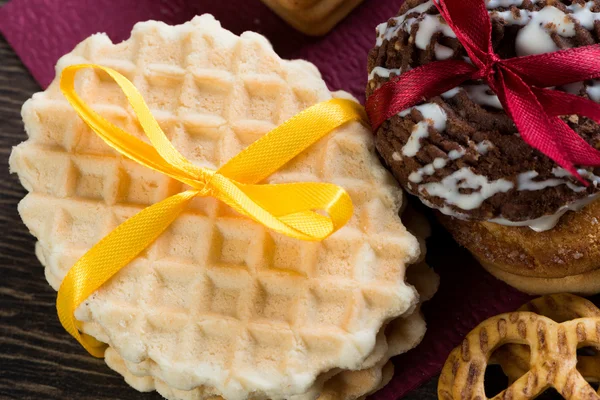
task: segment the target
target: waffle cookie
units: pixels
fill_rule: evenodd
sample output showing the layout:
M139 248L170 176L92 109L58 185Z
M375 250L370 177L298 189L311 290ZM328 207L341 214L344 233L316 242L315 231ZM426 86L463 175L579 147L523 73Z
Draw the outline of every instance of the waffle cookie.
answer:
M407 279L410 284L414 285L420 295L420 302L414 310L406 315L394 320L378 335L376 348L363 365L364 368L356 371L342 370L333 370L321 375L312 390L304 394L293 396L294 400L314 399L323 400L350 400L361 399L385 386L392 378L394 368L389 358L402 354L418 345L424 336L426 328L425 321L420 311L420 305L431 298L437 290L439 280L436 274L423 262L409 267L407 274ZM168 385L163 381L155 377L148 365L130 363L122 359L116 351L109 347L106 352L105 359L110 368L121 374L130 385L141 392L146 392L156 390L165 398L171 400L194 400L210 398L219 394L213 388L199 387L189 391L179 390Z
M327 34L333 27L350 13L354 8L360 4L363 0L263 0L272 10L296 29L306 34L315 36Z
M241 216L212 197L198 198L155 242L88 299L75 312L83 331L110 345L109 355L129 366L143 366L149 377L174 391L202 391L228 399L263 398L291 398L322 390L318 383L327 381L324 372L383 367L388 345L381 347L382 327L413 312L420 298L415 288L405 282L406 267L420 260L420 242L406 229L397 215L402 205L401 189L378 162L370 131L359 123L350 123L332 132L267 179L267 183L322 181L338 184L348 190L356 210L348 224L323 242L304 242L279 235ZM115 46L104 34L92 35L57 63L57 75L69 64L94 63L115 69L135 84L173 145L193 163L215 169L270 130L312 104L333 98L315 67L308 62L280 60L264 37L248 31L239 37L223 29L213 17L206 14L178 27L152 21L136 24L129 39ZM37 237L36 251L52 287L57 289L68 270L90 247L134 213L184 189L180 183L122 157L100 140L77 116L61 94L57 78L45 92L36 94L24 105L22 113L29 139L12 150L10 164L29 193L18 206L26 226ZM109 78L93 69L79 72L75 86L83 99L106 118L139 138L145 139L122 92Z

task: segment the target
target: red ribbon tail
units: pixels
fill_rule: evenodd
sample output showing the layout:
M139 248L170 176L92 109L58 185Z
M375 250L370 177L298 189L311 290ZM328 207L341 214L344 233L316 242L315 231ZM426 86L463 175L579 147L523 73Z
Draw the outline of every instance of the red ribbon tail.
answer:
M575 132L561 119L557 117L552 117L551 120L554 130L556 136L563 138L570 142L568 146L564 146L564 150L569 154L569 160L574 164L582 164L581 161L582 156L586 166L590 164L590 159L586 158L589 150L596 151ZM569 170L584 186L589 186L589 182L582 178L575 169L576 174L573 171Z
M569 128L565 129L548 115L532 90L520 77L510 70L500 68L496 82L496 86L499 91L500 98L504 100L504 106L514 121L521 135L522 139L532 147L540 151L573 175L586 186L590 184L579 175L572 159L572 152L566 150L562 142L566 139L568 143L576 140L573 135L582 140L578 135ZM557 128L563 136L557 135Z
M531 85L539 87L560 86L575 82L579 82L600 77L600 44L592 45L569 49L548 53L506 59L501 61L502 66L509 69Z
M491 21L488 15L484 1L480 0L433 0L436 7L448 25L456 35L458 39L463 45L473 63L480 68L485 64L489 57L493 52L491 34Z
M564 115L571 115L575 114L587 117L600 124L600 104L588 99L572 94L560 91L540 88L531 88L536 96L549 115L557 116Z
M594 148L568 126L564 121L556 117L560 115L571 115L575 114L584 116L600 124L600 105L588 99L560 91L546 89L534 88L533 91L548 114L554 116L553 120L557 120L554 124L560 134L561 141L565 144L564 148L570 153L570 159L577 164L589 166L600 166L600 151Z
M429 98L439 95L459 85L472 76L476 68L466 62L458 60L448 60L434 63L411 70L394 79L387 82L378 89L367 99L366 108L374 133L388 119L402 111Z

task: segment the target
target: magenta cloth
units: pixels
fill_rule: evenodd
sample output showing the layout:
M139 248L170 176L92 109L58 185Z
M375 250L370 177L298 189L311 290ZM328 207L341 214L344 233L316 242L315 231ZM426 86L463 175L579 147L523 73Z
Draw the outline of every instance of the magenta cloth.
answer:
M45 88L54 77L54 65L60 56L70 51L79 42L95 32L105 32L116 42L126 39L134 23L150 19L160 20L173 24L187 21L197 14L212 13L228 29L238 34L247 30L259 32L271 40L276 51L284 58L304 58L317 65L331 89L343 89L363 100L367 78L366 67L368 50L375 44L375 26L395 15L403 0L367 0L326 37L310 38L291 29L258 0L140 0L132 1L110 0L13 0L0 10L0 30L39 83ZM502 312L514 310L529 298L492 277L481 269L465 250L460 249L442 229L436 229L434 237L429 242L428 261L441 276L441 287L435 298L424 307L429 329L424 341L418 348L395 359L396 373L391 384L371 397L378 400L396 399L438 374L450 350L461 342L463 336L484 319Z

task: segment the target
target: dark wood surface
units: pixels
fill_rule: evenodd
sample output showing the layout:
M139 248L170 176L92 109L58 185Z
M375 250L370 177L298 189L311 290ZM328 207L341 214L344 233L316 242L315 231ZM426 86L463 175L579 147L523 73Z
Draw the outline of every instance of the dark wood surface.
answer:
M0 367L0 399L132 399L157 400L162 397L155 393L139 393L127 385L121 376L109 369L102 360L91 357L63 330L57 318L54 305L56 293L46 282L43 269L34 254L34 240L22 222L17 211L17 203L26 194L15 175L9 175L8 160L11 148L26 139L20 115L21 106L31 95L40 89L4 38L0 36ZM434 379L405 398L411 400L432 400L437 398L435 391L438 379ZM1 7L7 0L0 0Z

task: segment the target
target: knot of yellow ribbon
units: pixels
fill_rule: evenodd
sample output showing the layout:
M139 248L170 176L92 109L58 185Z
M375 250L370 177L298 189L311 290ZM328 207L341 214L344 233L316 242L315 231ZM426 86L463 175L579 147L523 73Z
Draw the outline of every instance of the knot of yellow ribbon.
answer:
M120 225L89 250L68 272L59 289L57 300L57 311L62 325L92 356L103 357L105 345L80 331L74 312L82 302L142 252L175 220L195 196L212 196L227 204L239 213L260 223L272 230L297 239L312 241L323 240L345 224L353 214L351 198L343 188L329 183L258 184L314 143L335 129L350 121L367 121L361 105L349 100L334 99L317 104L299 113L258 140L230 160L216 171L195 166L175 149L162 130L134 85L124 76L112 69L92 64L68 66L62 73L60 86L64 95L85 123L110 146L122 154L140 164L169 176L187 185L191 188L144 209ZM85 68L96 68L105 72L122 88L151 145L125 132L94 111L79 97L74 88L76 71Z

